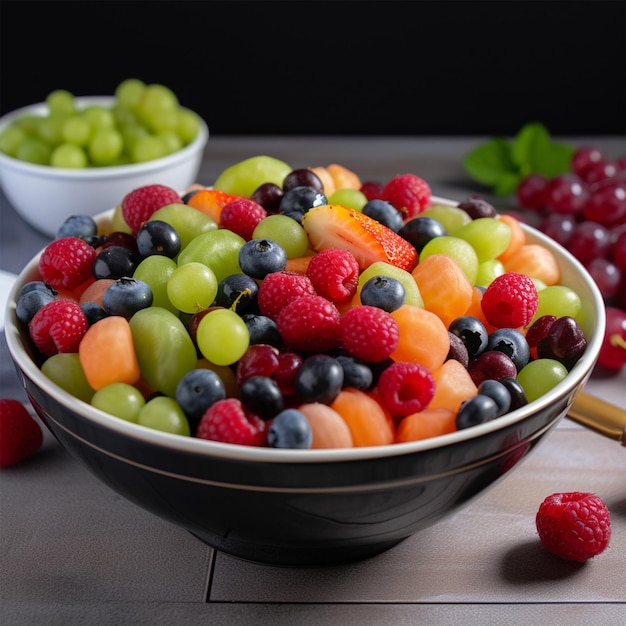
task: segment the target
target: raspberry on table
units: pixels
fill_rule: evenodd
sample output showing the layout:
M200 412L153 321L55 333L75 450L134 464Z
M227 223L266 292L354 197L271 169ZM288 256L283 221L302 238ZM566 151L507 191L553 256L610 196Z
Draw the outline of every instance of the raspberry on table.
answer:
M200 419L196 434L198 438L242 445L259 446L264 443L266 435L266 423L259 417L247 410L239 399L227 398L218 401L211 405Z
M306 270L306 275L311 281L318 295L322 296L338 305L350 303L357 290L360 270L359 264L353 254L349 250L335 249L327 249L319 252L311 258Z
M40 426L28 412L26 408L20 401L10 398L1 398L0 403L0 468L12 466L34 455L40 448L43 442L43 434Z
M122 216L127 225L131 228L134 233L138 232L143 223L149 220L153 213L164 206L176 203L182 203L182 199L175 190L167 186L159 184L152 184L140 187L130 192L122 199L121 206Z
M339 347L339 334L340 314L334 304L325 298L316 295L297 298L286 305L279 314L276 320L277 327L287 346L292 350L307 352L322 352Z
M248 198L239 198L230 202L223 207L220 214L219 225L220 228L225 228L237 234L247 241L251 240L255 229L259 222L263 220L267 215L265 208L255 201Z
M523 274L515 272L508 272L495 278L486 289L481 299L481 307L487 321L492 325L498 328L518 328L529 324L538 309L538 295L537 290L531 278Z
M541 542L548 551L564 559L582 562L600 554L608 546L611 534L610 513L602 499L595 494L584 492L553 493L541 503L536 516L536 526Z
M387 312L377 307L366 305L350 308L340 319L339 330L341 345L350 355L367 362L379 362L389 357L397 347L399 338L399 326L393 317Z
M65 237L53 241L43 250L39 262L39 271L44 282L55 289L64 289L71 290L83 283L92 276L92 266L96 256L96 250L84 240L76 237Z
M32 340L39 351L48 356L64 352L74 353L78 352L79 345L88 328L87 318L79 305L71 300L59 299L50 302L39 309L35 314L29 324L29 332Z
M297 273L286 271L269 273L260 284L257 296L257 303L262 314L275 321L279 313L288 303L297 298L305 296L315 296L317 293L310 279L307 277Z
M431 197L431 189L427 182L421 178L413 174L403 174L395 177L388 181L383 189L381 199L388 201L397 209L401 212L405 220L416 216L422 212L428 207Z

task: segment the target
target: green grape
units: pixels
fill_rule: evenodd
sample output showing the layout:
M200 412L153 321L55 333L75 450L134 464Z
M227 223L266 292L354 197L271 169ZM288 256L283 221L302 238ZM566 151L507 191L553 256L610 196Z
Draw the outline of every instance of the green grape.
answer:
M178 259L179 266L191 262L197 262L202 263L214 271L218 283L229 275L242 273L238 258L240 249L246 243L243 238L227 229L215 229L196 236L179 254Z
M111 223L111 232L121 232L125 233L132 234L132 230L125 221L122 212L120 203L114 208Z
M473 246L463 239L453 236L446 235L431 239L424 247L419 256L420 261L434 254L444 254L449 256L456 260L463 270L469 281L472 285L476 284L476 279L478 272L478 258Z
M134 149L136 144L139 139L150 135L149 131L144 127L137 123L125 123L120 126L120 131L122 135L126 152L132 155Z
M90 403L95 391L88 383L81 364L78 353L58 353L45 360L41 367L42 373L60 387L73 396L87 403Z
M176 132L171 130L160 132L156 137L162 142L164 155L172 154L183 148L183 144L180 138Z
M455 231L454 236L459 237L470 243L476 252L479 263L494 259L503 253L509 245L511 238L511 229L509 225L502 221L495 218L487 217L475 219L466 224Z
M88 154L91 161L97 165L108 165L113 163L121 156L123 148L123 139L121 134L116 130L109 128L100 128L95 131L88 144Z
M30 114L26 114L18 118L13 123L18 126L25 131L29 137L36 137L38 133L38 126L41 118L42 117Z
M201 234L218 228L218 224L206 214L190 206L183 203L174 203L157 209L151 216L149 220L160 220L168 223L178 232L181 242L181 251L185 248L193 238ZM290 221L294 222L296 221L288 217Z
M178 123L178 111L180 106L178 99L172 90L163 85L157 84L151 84L146 86L137 103L136 108L136 112L142 123L154 132L158 132L164 130L176 130Z
M124 108L118 104L114 104L112 108L112 112L114 117L115 123L117 125L118 129L122 130L124 126L129 125L139 125L138 121L135 114L131 110Z
M181 377L196 366L197 358L196 348L185 326L175 314L163 308L152 306L136 312L129 322L138 361L143 378L155 389L171 397L175 396L176 387Z
M141 98L146 87L146 85L142 80L134 78L129 78L122 81L117 87L114 92L118 105L123 108L131 111L136 109L137 105Z
M138 163L150 161L165 156L165 151L164 146L160 139L153 135L147 134L136 138L131 150L131 157L133 162Z
M37 129L38 137L52 147L54 147L63 141L63 135L62 131L64 123L67 118L59 116L49 116L51 117L40 118L39 124Z
M185 436L190 436L190 429L188 421L183 411L174 399L170 397L161 396L157 396L148 401L140 410L138 415L137 424L157 430L174 434Z
M288 164L270 156L262 155L248 158L229 167L218 176L213 186L217 190L236 195L251 197L255 190L263 183L270 182L281 187L285 177L293 170Z
M210 311L202 318L197 327L196 340L202 355L211 362L217 365L230 365L236 363L243 355L249 347L250 338L248 329L242 318L232 310L223 308Z
M108 107L97 105L90 105L80 113L89 124L93 133L101 129L115 129L115 119L112 110Z
M479 264L476 278L474 284L478 286L487 287L496 277L505 273L505 268L502 262L497 259L490 259Z
M48 94L46 98L46 103L51 114L54 115L69 115L75 113L75 99L72 93L63 89L57 89Z
M398 280L403 286L405 290L405 304L408 304L424 308L424 302L416 282L410 273L389 263L379 261L373 263L360 274L357 289L358 294L365 283L371 278L378 276L386 276Z
M20 145L27 139L28 135L24 129L15 124L11 124L4 129L0 135L0 151L10 156L15 157Z
M16 155L16 158L30 163L42 165L50 165L51 147L40 139L30 138L24 141L18 148Z
M83 117L79 115L75 115L64 119L61 129L61 137L64 142L73 144L81 147L86 146L91 135L91 127L87 120Z
M557 317L569 316L577 320L581 314L582 308L582 303L578 294L570 288L562 285L550 285L538 291L538 306L537 311L531 323L543 315L553 315Z
M353 209L357 211L361 211L367 202L367 197L358 189L347 189L340 189L334 192L328 199L329 204L338 204Z
M277 242L285 251L287 258L296 258L304 255L309 247L309 241L305 230L297 221L285 215L276 214L266 216L255 228L252 237L254 239L270 239Z
M171 303L183 312L193 314L211 306L217 294L218 282L212 270L204 264L196 262L179 265L171 275L167 284L167 294Z
M454 235L457 230L463 226L471 222L471 218L467 212L457 207L436 204L429 207L419 215L429 217L438 221L443 225L448 235Z
M68 143L64 143L53 149L50 159L50 165L61 168L76 169L81 169L87 167L88 163L88 158L86 152L79 146Z
M567 376L568 372L564 365L553 359L543 358L530 362L518 372L517 379L522 387L529 402L536 400L548 392L553 388Z
M145 399L139 390L130 384L118 382L107 385L96 391L91 400L91 405L105 412L130 422L137 423L140 410L145 406Z
M179 113L178 124L176 131L184 146L190 143L199 135L201 125L199 116L194 112L187 109L181 109Z
M133 273L133 277L146 283L152 291L153 297L153 301L152 306L165 308L175 314L178 314L178 309L170 300L167 293L167 284L170 277L177 267L176 262L172 259L163 255L150 255L141 261Z

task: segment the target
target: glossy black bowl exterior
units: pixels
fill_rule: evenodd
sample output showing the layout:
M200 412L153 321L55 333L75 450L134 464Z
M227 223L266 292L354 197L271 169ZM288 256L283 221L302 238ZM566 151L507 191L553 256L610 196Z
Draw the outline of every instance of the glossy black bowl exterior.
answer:
M7 313L6 334L10 352L35 410L65 448L103 482L130 501L188 530L207 544L235 556L259 562L286 565L329 565L371 557L443 518L501 479L544 438L565 414L589 376L600 348L604 327L603 301L592 280L572 258L556 247L564 275L563 281L577 290L585 302L586 332L590 339L587 352L562 383L538 401L486 424L428 440L387 446L333 450L277 450L222 444L159 432L110 416L70 396L44 376L35 363L30 343L15 317L14 300L20 286L36 273L36 259L24 271L14 289Z

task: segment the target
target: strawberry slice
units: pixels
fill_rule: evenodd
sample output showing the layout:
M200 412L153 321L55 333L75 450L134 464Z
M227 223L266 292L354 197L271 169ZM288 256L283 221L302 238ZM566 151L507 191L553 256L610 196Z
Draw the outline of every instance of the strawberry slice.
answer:
M240 199L240 196L235 195L214 189L205 188L198 191L193 194L187 202L188 205L201 211L207 215L219 224L222 208L227 204L235 200Z
M309 209L302 218L302 224L309 238L312 248L317 251L334 248L349 250L357 260L361 270L378 261L385 262L410 272L417 263L417 252L413 245L379 222L360 212L337 204L328 204Z

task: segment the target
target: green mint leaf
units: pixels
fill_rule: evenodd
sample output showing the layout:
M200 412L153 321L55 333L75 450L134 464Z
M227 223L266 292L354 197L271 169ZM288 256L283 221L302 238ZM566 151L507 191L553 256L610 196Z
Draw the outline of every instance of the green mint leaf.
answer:
M522 174L510 173L502 176L494 187L493 190L493 194L497 196L507 196L515 193L523 177Z
M475 181L488 186L495 186L502 177L507 175L516 173L517 169L513 161L511 153L511 144L504 138L500 137L496 137L483 144L482 144L466 155L463 162L464 167L466 171Z
M536 149L533 153L529 162L531 172L542 174L549 178L551 178L565 172L571 171L571 160L575 150L572 147L562 144L552 142L540 149Z
M542 153L551 143L549 132L545 126L537 122L527 124L522 127L514 139L512 150L512 159L518 168L525 170L527 166L530 166L532 172L532 164L535 159L535 155Z

